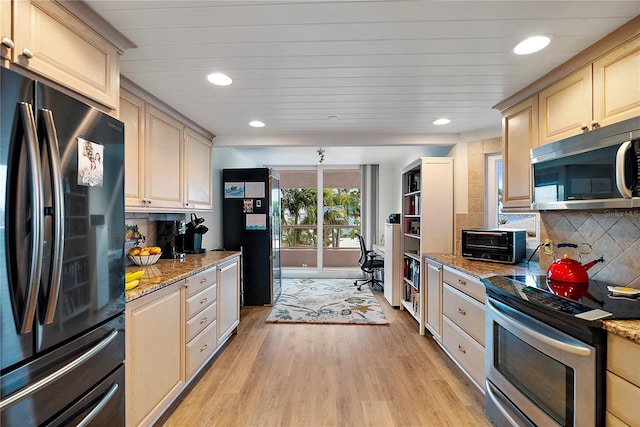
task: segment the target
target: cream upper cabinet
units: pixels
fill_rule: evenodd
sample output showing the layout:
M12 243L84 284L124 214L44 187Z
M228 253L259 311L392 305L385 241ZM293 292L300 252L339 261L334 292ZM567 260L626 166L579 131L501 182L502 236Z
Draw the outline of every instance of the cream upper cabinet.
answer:
M539 146L578 134L590 129L592 124L592 74L591 65L577 71L539 92Z
M212 156L213 144L197 133L186 127L184 136L185 144L185 196L184 207L188 209L212 209L212 175L213 171L212 160Z
M145 178L145 191L148 208L152 209L159 208L183 208L183 134L184 128L183 124L151 105L146 105Z
M503 182L503 207L508 208L530 208L530 150L536 146L538 141L538 96L533 96L524 101L503 111L502 128Z
M0 0L0 57L6 59L11 59L11 48L13 45L13 38L11 22L11 10L12 12L11 2L7 0Z
M598 59L593 65L593 118L600 126L604 126L640 115L640 36Z
M115 110L117 106L119 87L119 52L117 48L63 7L52 1L34 1L22 0L11 3L14 7L13 38L14 47L11 51L11 62L33 71ZM5 29L6 10L10 9L9 2L2 0L2 11L3 37L7 36Z
M125 206L143 207L146 204L145 189L145 105L144 101L126 91L122 90L120 94L119 114L119 118L125 125Z

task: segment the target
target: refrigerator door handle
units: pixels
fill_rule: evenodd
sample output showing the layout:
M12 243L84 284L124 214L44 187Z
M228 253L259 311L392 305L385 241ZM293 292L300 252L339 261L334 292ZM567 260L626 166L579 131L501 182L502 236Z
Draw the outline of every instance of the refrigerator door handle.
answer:
M113 329L103 340L71 362L60 369L34 383L33 383L0 401L0 412L1 412L27 398L41 389L49 385L90 359L111 343L117 336L119 332L117 329Z
M105 395L101 400L87 415L82 421L77 424L77 427L84 427L88 426L91 422L109 402L113 397L117 391L119 387L118 383L114 383L110 388Z
M53 220L54 227L53 236L52 261L52 268L49 294L44 317L43 324L51 324L54 319L61 282L61 274L63 261L64 245L64 224L63 215L64 209L62 175L61 159L59 153L59 147L56 128L51 110L45 109L41 109L44 126L46 147L50 165L50 173L52 186Z
M31 197L31 225L32 245L29 264L30 268L25 301L25 307L20 320L20 333L31 333L35 314L42 268L43 242L43 180L41 168L41 159L39 151L36 126L31 103L19 102L18 109L22 124L30 176L33 185Z

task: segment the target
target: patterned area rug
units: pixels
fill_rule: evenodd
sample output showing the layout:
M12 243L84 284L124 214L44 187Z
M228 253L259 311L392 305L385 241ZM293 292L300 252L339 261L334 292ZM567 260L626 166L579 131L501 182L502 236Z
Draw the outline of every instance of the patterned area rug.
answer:
M389 324L371 289L364 286L360 292L353 283L355 279L282 279L282 295L274 307L265 322L280 323L371 324Z

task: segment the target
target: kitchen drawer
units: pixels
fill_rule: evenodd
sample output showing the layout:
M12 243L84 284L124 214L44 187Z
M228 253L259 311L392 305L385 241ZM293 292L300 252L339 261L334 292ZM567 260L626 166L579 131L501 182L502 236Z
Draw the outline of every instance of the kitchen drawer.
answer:
M212 268L194 275L186 279L187 287L187 298L199 292L209 285L216 283L216 279L217 267Z
M620 377L608 371L606 373L606 410L618 418L625 423L632 427L640 427L640 388ZM635 369L638 369L636 364Z
M192 377L199 368L208 360L215 350L217 341L216 330L216 322L215 320L191 341L186 346L185 356L186 360L186 375L188 379Z
M201 331L214 321L216 320L217 310L217 304L218 303L214 302L188 320L186 323L186 329L185 333L187 342L195 336Z
M639 387L640 387L640 344L614 334L609 333L607 337L607 369Z
M447 317L477 341L484 346L485 334L485 314L484 305L472 298L462 293L449 285L445 284L443 287L444 291L443 296L443 314Z
M447 351L468 374L472 377L481 388L484 389L485 377L485 353L483 347L446 317L443 317L443 346Z
M214 302L216 301L216 290L217 286L213 285L190 297L186 301L186 313L185 315L187 319L191 318L197 313Z
M446 265L443 269L443 282L455 288L481 302L484 302L485 298L485 287L479 280L474 278L459 271L450 269Z

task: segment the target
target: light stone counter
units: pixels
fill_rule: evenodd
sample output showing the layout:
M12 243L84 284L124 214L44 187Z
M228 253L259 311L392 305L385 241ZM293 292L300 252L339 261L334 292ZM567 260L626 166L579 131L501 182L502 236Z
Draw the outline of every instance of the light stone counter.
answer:
M126 292L126 302L129 302L179 281L199 272L206 270L227 260L240 255L241 253L237 251L209 251L204 254L187 254L183 260L161 259L155 264L150 266L145 267L133 265L127 266L126 273L134 272L145 269L145 273L140 280L139 285L135 288Z
M547 272L540 268L538 264L533 262L528 265L525 261L515 265L473 260L457 256L453 256L446 254L424 254L426 258L443 264L456 269L477 278L481 278L496 274L499 275L509 275L530 274L543 275ZM640 344L640 320L604 320L603 325L604 329L610 332Z

